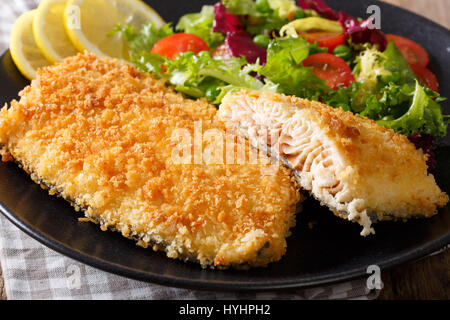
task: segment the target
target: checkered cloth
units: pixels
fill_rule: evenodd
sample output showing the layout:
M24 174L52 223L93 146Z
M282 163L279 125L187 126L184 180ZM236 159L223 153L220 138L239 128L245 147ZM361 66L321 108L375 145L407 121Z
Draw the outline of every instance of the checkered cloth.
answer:
M0 260L8 299L155 299L330 299L371 298L370 293L366 286L366 279L352 281L337 285L281 292L243 293L229 293L200 291L166 287L128 279L99 270L70 259L42 245L22 232L4 217L0 215ZM0 51L7 50L12 25L20 14L36 7L39 1L35 0L24 0L18 1L0 0Z

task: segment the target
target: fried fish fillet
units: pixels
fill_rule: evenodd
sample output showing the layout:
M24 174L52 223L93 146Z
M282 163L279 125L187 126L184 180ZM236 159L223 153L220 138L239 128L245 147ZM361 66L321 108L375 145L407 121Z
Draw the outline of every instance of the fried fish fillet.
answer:
M430 217L437 212L437 208L445 205L450 198L437 186L433 175L427 173L426 156L403 136L378 125L374 121L315 102L277 94L242 91L225 96L219 110L218 116L229 127L246 136L252 143L261 147L267 146L276 156L284 160L289 167L293 169L302 188L307 190L324 205L329 207L337 216L350 220L356 221L363 226L362 235L374 233L371 223L378 220L405 219L412 216Z
M204 133L213 130L215 136L225 135L225 128L216 118L216 108L203 100L194 101L185 98L157 80L126 63L108 59L102 60L91 54L86 53L67 59L58 65L40 70L36 79L20 93L20 101L12 101L10 108L5 107L0 110L0 142L3 161L16 160L31 176L33 180L50 188L50 194L58 194L83 211L88 219L100 223L102 230L109 228L120 232L126 237L137 240L138 244L164 250L168 257L197 261L203 266L263 266L280 259L285 251L289 228L295 224L296 205L301 199L297 184L291 173L282 166L269 174L263 174L272 164L267 156L260 159L257 164L234 164L182 162L173 161L180 142L175 139L174 131L182 129L190 138L199 122ZM199 141L204 150L220 145L205 137ZM188 151L197 148L192 139L188 139Z

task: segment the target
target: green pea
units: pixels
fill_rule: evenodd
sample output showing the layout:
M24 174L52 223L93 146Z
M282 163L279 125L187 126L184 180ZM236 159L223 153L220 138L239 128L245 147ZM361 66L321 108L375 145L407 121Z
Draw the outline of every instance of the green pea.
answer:
M303 10L299 9L295 11L293 17L295 19L301 19L305 17L305 12Z
M253 38L253 42L258 45L265 48L269 45L270 39L268 36L261 34L259 35L258 35Z
M338 57L343 59L347 61L351 59L352 55L352 51L350 47L344 44L338 46L333 50L333 54Z
M268 13L272 10L271 9L269 5L267 0L256 0L255 6L257 11L261 12L262 13Z

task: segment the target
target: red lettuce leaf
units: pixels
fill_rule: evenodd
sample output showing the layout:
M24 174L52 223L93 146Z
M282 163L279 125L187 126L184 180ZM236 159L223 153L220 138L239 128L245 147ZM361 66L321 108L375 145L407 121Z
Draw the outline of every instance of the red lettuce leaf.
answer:
M212 31L225 34L230 33L247 33L238 16L228 13L226 9L220 1L214 5L214 13L215 15L212 28Z
M238 57L245 56L247 61L254 64L259 57L260 64L265 64L267 56L267 51L262 47L254 43L250 35L239 33L228 33L226 38L225 43L233 57Z
M228 13L226 9L220 1L214 5L215 20L213 24L212 31L226 34L226 37L223 50L234 57L239 57L244 56L249 63L255 63L259 57L260 64L265 64L267 53L264 48L254 43L250 34L245 29L238 16Z
M434 140L433 136L426 134L416 134L408 136L408 139L415 145L417 149L421 148L425 154L428 154L428 158L427 162L428 168L428 172L432 174L435 172L436 164L435 155L433 150L434 144Z
M299 7L303 9L310 9L314 10L321 16L331 20L338 20L339 18L339 14L328 6L329 5L326 5L324 1L320 0L298 0L297 2Z
M351 39L353 43L357 44L366 43L370 43L378 46L380 51L384 51L387 45L387 40L384 34L378 29L372 27L373 19L368 19L358 23L358 20L351 16L343 12L339 12L339 21L344 29L344 32L347 37Z

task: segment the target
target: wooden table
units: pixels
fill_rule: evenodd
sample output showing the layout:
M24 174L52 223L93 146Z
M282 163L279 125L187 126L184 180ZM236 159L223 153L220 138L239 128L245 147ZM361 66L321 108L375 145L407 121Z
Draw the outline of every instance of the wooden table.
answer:
M382 279L384 283L384 288L381 292L379 298L382 299L450 299L450 250L409 264L396 267L382 272ZM424 16L450 29L450 21L447 16L450 11L450 0L384 0L384 2L390 3L407 9ZM3 282L0 268L0 299L6 299Z

